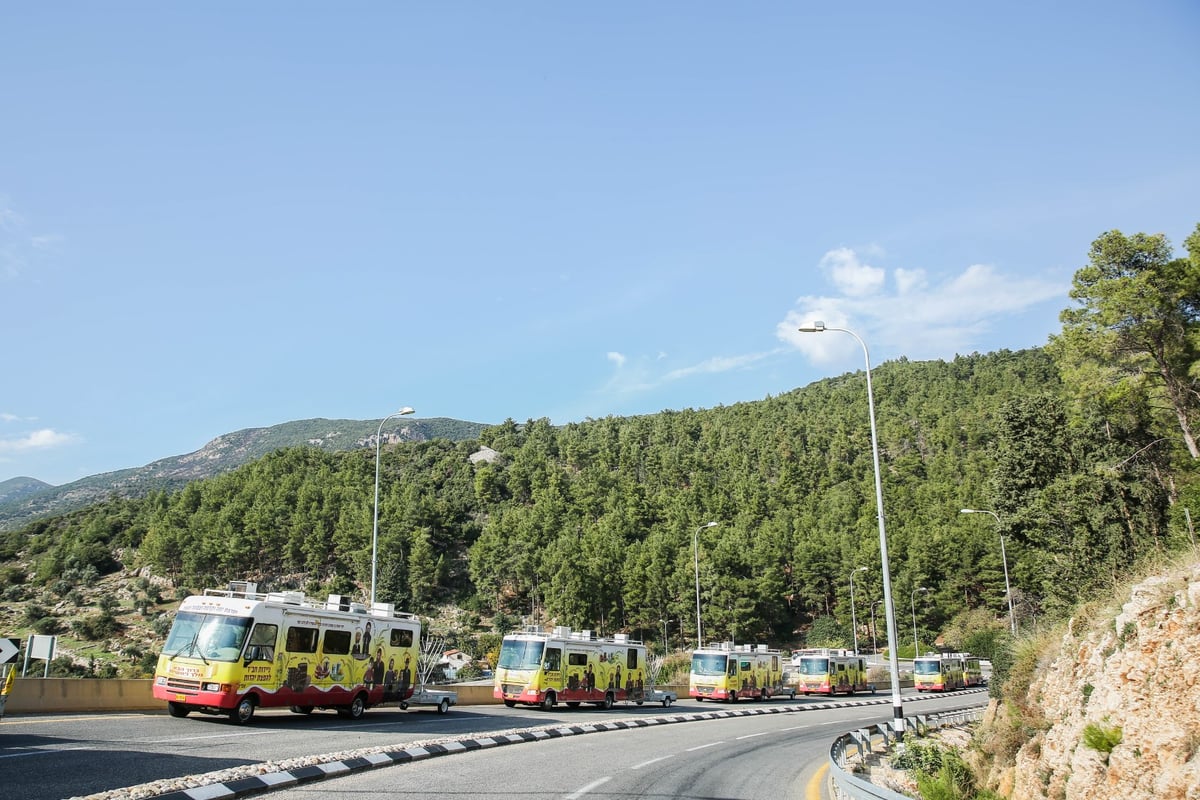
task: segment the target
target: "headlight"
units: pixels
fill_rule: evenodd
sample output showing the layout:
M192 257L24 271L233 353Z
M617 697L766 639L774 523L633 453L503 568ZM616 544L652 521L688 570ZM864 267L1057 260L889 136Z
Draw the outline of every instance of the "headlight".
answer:
M167 678L164 676L158 676L155 681L155 684L161 686L167 684Z
M209 692L219 692L221 689L221 685L218 683L207 683L203 685L203 690Z

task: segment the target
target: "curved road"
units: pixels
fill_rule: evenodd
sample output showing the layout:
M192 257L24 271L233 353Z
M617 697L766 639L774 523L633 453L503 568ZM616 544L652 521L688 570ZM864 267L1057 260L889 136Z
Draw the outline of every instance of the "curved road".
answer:
M253 764L374 747L390 747L438 738L492 733L546 725L584 725L597 722L726 710L787 708L799 711L725 720L706 720L648 728L658 736L636 736L642 731L606 732L442 757L404 767L380 769L346 778L293 788L309 797L332 790L343 780L378 780L394 794L396 780L419 772L459 774L498 757L503 765L515 758L544 762L560 749L570 755L553 759L554 769L519 770L537 775L556 773L571 786L520 790L519 794L571 795L590 781L572 782L586 765L591 779L622 786L618 773L647 759L637 756L651 746L660 757L682 763L687 759L662 745L640 744L629 751L623 742L661 739L668 744L699 735L697 763L713 763L712 755L722 750L704 730L750 720L792 730L779 747L796 747L811 735L816 760L822 758L834 736L848 728L891 718L890 698L883 695L837 700L856 704L850 709L815 710L829 701L814 698L733 705L685 702L667 710L656 706L618 706L610 711L557 708L551 712L499 706L459 706L446 715L389 708L373 709L355 723L326 712L304 717L284 712L262 712L249 726L237 727L215 717L170 718L166 713L7 716L0 724L0 795L40 800L78 797L167 778L199 774ZM984 693L965 693L905 704L907 714L928 713L940 707L959 707L987 701ZM485 766L474 787L479 796L496 797L509 786L496 786L496 766ZM718 737L756 748L779 736L767 733L769 726L750 739ZM613 765L609 773L592 772L597 765ZM792 779L773 773L772 784ZM422 779L420 792L435 792ZM791 770L796 757L783 758ZM448 759L454 759L454 770L447 770Z

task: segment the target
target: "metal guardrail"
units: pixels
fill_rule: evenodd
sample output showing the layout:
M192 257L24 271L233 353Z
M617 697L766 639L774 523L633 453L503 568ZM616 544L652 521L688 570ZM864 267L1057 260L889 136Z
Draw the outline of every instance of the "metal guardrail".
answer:
M830 751L830 776L832 795L839 800L912 800L908 796L872 783L847 769L848 752L854 750L857 757L862 760L872 755L886 754L898 740L889 723L881 723L842 734L833 744ZM924 736L930 731L948 727L954 727L976 722L982 718L985 709L983 706L904 717L906 735ZM882 750L876 751L875 744L877 739L882 739Z

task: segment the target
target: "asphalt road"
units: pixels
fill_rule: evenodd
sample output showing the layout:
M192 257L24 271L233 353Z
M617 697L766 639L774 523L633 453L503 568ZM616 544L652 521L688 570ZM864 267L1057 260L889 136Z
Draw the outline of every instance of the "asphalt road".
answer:
M318 712L308 717L282 712L260 712L249 726L237 727L219 718L198 716L175 720L164 713L6 716L0 726L0 796L45 800L82 796L166 778L206 773L235 766L371 747L387 747L436 738L557 724L578 725L590 722L741 707L722 704L683 702L667 710L657 706L619 706L611 710L557 708L551 712L499 706L456 707L448 715L383 708L372 709L357 722ZM629 750L621 737L637 731L618 731L571 737L577 741L563 749L569 754L547 764L546 746L559 747L558 740L504 747L473 754L458 754L402 767L386 768L363 774L293 789L309 798L343 780L380 780L394 794L397 780L420 771L460 773L472 763L515 756L543 764L533 774L560 773L571 780L585 774L619 787L617 766L644 762L637 746ZM858 698L856 708L746 718L772 721L776 727L819 732L812 744L819 751L847 726L865 724L857 718L890 719L890 697ZM985 695L973 693L906 704L907 713L927 713L941 707L956 707L984 702ZM669 743L698 729L734 720L707 720L652 728ZM497 786L495 764L483 767L478 782L471 784L479 797L499 797L510 785ZM767 746L768 740L783 739L777 746L788 747L806 740L807 734L771 735L764 733L746 741L748 746ZM821 705L825 699L799 698L795 701L770 701L767 706L803 708ZM517 791L524 797L560 791L557 787ZM554 796L567 796L589 782L583 780ZM794 782L790 774L773 776L772 782ZM604 775L590 770L612 764L613 769ZM725 761L725 754L719 759L695 759L704 763ZM444 769L448 759L454 759L455 770ZM720 777L720 767L704 768ZM655 752L665 754L662 744L654 744ZM420 793L435 791L421 783Z

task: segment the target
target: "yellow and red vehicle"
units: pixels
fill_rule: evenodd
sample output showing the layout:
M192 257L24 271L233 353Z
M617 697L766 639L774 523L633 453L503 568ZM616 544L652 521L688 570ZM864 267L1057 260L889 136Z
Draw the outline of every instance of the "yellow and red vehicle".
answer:
M609 638L596 637L591 630L573 631L570 627L560 626L547 633L537 626L528 626L522 631L504 636L494 676L494 696L510 708L520 703L549 710L561 701L571 708L586 703L609 709L618 702L643 703L647 696L647 656L645 644L621 633Z
M738 645L728 642L694 650L689 679L689 696L701 701L706 699L733 702L743 699L767 700L774 696L787 696L794 699L795 689L786 683L780 651L771 649L764 645Z
M965 653L961 654L963 661L963 678L964 686L969 687L984 686L984 678L981 663L981 658Z
M915 658L913 662L914 687L920 692L927 691L946 691L965 687L963 660L959 654L934 654Z
M798 674L797 689L804 694L824 694L833 695L838 693L853 694L861 690L875 691L875 685L869 682L865 657L855 654L850 650L831 648L802 649L793 655L793 668Z
M204 593L183 599L158 661L152 696L166 702L170 716L185 717L191 712L227 715L236 725L251 721L256 708L283 707L305 715L316 708L335 709L343 716L358 719L369 706L411 698L419 654L420 620L414 615L394 611L391 604L377 603L371 611L336 594L323 601L307 598L301 592L258 593L255 583L238 583L225 590L206 589Z

